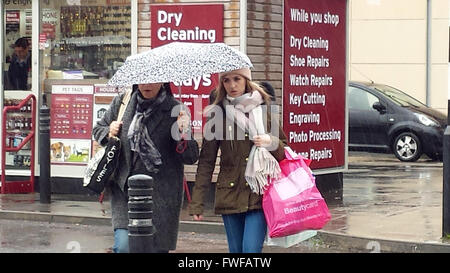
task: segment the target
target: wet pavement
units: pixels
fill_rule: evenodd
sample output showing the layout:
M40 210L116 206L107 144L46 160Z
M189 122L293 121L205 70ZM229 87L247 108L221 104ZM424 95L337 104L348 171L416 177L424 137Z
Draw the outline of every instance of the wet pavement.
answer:
M443 171L442 162L434 162L424 159L414 163L400 162L393 156L373 154L369 157L364 157L362 153L361 158L353 157L349 165L349 169L344 175L344 196L342 206L331 207L332 221L323 229L355 236L424 242L441 242L442 227L442 197Z
M328 204L333 218L315 237L292 248L286 249L265 247L266 252L368 252L372 251L391 252L450 252L450 243L441 238L442 218L442 199L443 167L442 162L433 162L424 157L413 163L400 162L393 155L358 152L349 152L349 168L344 174L344 195L342 204ZM38 192L31 194L14 194L0 195L0 219L37 221L49 225L65 224L81 230L78 236L76 231L72 241L82 240L85 228L102 241L97 248L87 248L82 252L102 252L112 244L112 232L110 226L110 209L109 202L100 203L92 196L52 195L52 203L48 205L40 204ZM183 208L181 219L180 234L177 252L226 252L226 242L221 217L209 210L205 212L205 222L194 222ZM59 242L55 252L68 252L63 229L47 236L50 246L53 239ZM14 233L14 227L6 231L0 228L0 236L2 243L1 253L6 249L3 241ZM30 229L29 236L38 240L39 229ZM214 241L205 244L209 239ZM207 245L214 246L207 249Z
M52 223L36 221L12 220L0 220L0 253L112 253L111 248L113 244L113 233L111 227L104 225L88 225L57 223ZM228 248L225 234L209 233L179 232L177 245L177 249L170 253L228 253ZM263 252L268 253L334 253L339 252L339 249L333 249L321 246L312 242L305 242L294 247L288 249L270 246L265 246Z
M106 253L113 243L113 233L110 227L102 225L86 225L57 223L53 223L37 221L9 220L0 220L0 253Z

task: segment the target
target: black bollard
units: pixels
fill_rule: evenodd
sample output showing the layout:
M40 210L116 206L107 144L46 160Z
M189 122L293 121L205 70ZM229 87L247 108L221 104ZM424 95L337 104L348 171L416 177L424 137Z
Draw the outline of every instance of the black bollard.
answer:
M47 106L46 98L44 93L43 98L43 102L40 108L39 123L39 148L40 170L39 184L40 194L40 203L47 204L51 203L51 199L50 162L50 110Z
M128 210L129 222L128 228L129 242L129 249L130 253L154 253L153 244L153 238L154 230L152 221L153 207L152 195L153 191L153 178L147 175L138 174L140 175L134 175L128 178L128 193L129 199L128 204L129 212Z

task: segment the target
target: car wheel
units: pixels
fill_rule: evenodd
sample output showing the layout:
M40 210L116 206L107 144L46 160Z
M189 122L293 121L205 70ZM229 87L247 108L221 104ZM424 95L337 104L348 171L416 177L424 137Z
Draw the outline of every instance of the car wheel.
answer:
M404 132L397 136L394 141L393 146L393 151L395 156L400 160L406 162L413 162L418 160L422 154L422 149L420 141L418 137L414 133L410 132Z

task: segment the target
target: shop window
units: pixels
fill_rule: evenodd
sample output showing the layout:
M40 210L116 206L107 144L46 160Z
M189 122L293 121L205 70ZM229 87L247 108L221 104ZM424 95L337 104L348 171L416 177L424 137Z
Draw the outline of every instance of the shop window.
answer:
M39 46L44 52L42 77L46 79L102 79L107 80L113 75L131 53L131 5L122 0L122 6L117 6L93 4L92 6L82 5L65 5L59 1L51 1L47 4L43 3L41 7L42 19ZM101 1L92 1L96 4Z

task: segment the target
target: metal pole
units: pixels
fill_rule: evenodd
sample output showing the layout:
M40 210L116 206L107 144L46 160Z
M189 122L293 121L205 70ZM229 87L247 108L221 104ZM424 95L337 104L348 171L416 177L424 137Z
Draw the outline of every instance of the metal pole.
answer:
M426 104L427 106L431 106L431 84L432 78L431 80L432 74L431 76L432 64L432 58L431 54L432 49L431 45L432 39L432 0L427 0L427 9L426 30Z
M46 98L44 93L43 98L42 106L40 107L39 126L39 148L40 170L39 184L40 194L40 202L46 204L51 203L51 199L50 162L50 110L47 106Z
M146 175L138 174L140 175L135 175L128 178L128 184L129 188L128 191L129 199L128 204L129 212L128 210L129 222L128 228L129 234L129 249L130 253L154 253L153 244L153 238L154 230L152 220L153 211L152 210L153 204L152 200L153 186L153 178Z
M448 115L447 126L444 133L443 144L443 204L443 210L442 235L445 239L450 236L450 176L450 118L450 100L448 100Z
M442 235L445 239L450 237L450 195L449 197L450 191L450 78L449 76L448 99L447 122L447 126L444 133L443 146L443 197L442 230ZM449 22L449 28L450 26L450 20Z
M450 125L450 100L448 100L447 126L444 133L443 144L443 204L442 236L445 238L450 236L450 195L449 197L450 191Z

